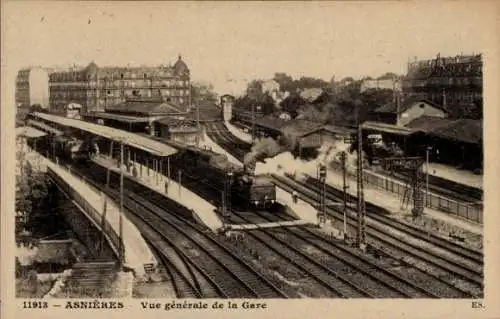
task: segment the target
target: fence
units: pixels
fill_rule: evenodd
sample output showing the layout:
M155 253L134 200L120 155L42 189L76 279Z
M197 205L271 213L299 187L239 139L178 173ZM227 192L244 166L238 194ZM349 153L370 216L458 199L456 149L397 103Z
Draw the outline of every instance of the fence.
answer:
M471 204L462 203L431 193L427 193L423 190L424 195L426 199L425 202L425 206L434 209L442 211L478 223L483 224L483 211L481 208L475 207ZM403 197L407 191L408 186L401 182L393 180L389 177L385 177L365 170L363 176L364 182L375 187L395 194L399 197ZM337 171L342 171L341 163L337 162L331 162L331 168ZM348 172L347 175L352 178L356 178L356 174L353 172Z
M74 201L90 218L92 222L99 230L104 232L104 234L115 254L118 256L118 250L120 246L120 241L119 236L113 228L107 219L103 221L103 217L101 213L86 199L67 182L63 179L48 166L47 171L48 175L68 197ZM96 190L98 190L94 187L90 187ZM82 179L80 175L78 177ZM105 229L101 229L102 226Z

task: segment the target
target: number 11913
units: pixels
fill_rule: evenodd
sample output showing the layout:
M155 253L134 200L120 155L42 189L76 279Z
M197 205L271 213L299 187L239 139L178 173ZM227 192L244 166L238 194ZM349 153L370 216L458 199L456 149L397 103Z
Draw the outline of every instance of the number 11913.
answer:
M48 302L44 301L24 301L23 304L23 308L28 309L43 309L48 308Z

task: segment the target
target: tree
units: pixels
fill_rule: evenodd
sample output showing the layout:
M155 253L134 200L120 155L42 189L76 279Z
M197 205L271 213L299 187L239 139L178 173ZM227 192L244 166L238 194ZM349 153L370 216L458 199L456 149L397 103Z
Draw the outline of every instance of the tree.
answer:
M44 173L34 171L28 162L20 164L22 165L22 174L16 177L16 212L22 213L23 217L23 221L17 224L17 231L21 231L25 228L33 228L32 221L35 215L44 211L45 198L46 200L50 192L48 191L49 185L47 179Z
M276 72L273 79L280 85L280 91L284 92L286 91L291 92L295 92L297 87L295 82L291 76L285 73L281 72Z
M299 107L306 104L307 102L301 97L297 94L292 94L281 102L280 105L283 111L284 111L290 114L292 118L293 118L297 117L299 109Z

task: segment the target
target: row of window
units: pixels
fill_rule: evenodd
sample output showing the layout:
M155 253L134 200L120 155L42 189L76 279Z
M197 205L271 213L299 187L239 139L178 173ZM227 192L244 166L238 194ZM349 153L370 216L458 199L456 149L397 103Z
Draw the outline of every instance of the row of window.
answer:
M113 80L115 81L107 80L101 80L100 85L106 87L112 87L110 86L119 87L152 87L150 86L157 87L189 87L189 81L185 80L177 80L169 79L167 80L144 80L130 81L126 80L122 81L118 80L119 81Z

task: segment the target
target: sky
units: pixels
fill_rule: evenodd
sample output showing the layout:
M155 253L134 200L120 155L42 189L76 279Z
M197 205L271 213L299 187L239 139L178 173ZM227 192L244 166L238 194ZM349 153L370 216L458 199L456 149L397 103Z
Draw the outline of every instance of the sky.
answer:
M492 23L495 11L485 2L426 2L417 4L413 2L281 2L277 3L249 2L230 3L224 2L182 3L168 2L66 2L58 1L50 2L8 1L4 3L3 43L2 62L6 78L14 81L18 69L31 65L52 66L86 65L92 61L100 65L152 65L174 63L180 53L191 70L192 80L211 82L219 94L236 93L243 88L246 80L271 78L275 72L285 72L295 77L304 76L320 77L328 81L333 75L337 80L347 76L356 78L367 76L375 77L387 72L405 74L408 58L433 58L440 52L442 56L483 52L486 46L492 43Z

